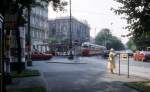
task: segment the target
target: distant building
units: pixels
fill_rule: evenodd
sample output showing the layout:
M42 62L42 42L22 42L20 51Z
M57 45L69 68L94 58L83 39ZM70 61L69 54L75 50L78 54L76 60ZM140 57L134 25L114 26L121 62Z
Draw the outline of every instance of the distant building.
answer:
M32 51L37 50L41 52L45 52L48 47L46 46L48 38L48 7L35 7L33 8L32 9L30 18L31 20L30 19L31 26L30 24L31 32L31 41L32 49L31 49Z
M53 20L49 20L49 38L53 38L57 39L57 41L61 43L65 41L68 41L69 43L70 35L70 17L64 17L62 18L58 18ZM79 42L80 44L84 42L90 41L90 28L88 24L86 23L88 22L83 22L76 20L78 19L72 18L71 20L72 30L71 28L72 39L73 43L75 40Z

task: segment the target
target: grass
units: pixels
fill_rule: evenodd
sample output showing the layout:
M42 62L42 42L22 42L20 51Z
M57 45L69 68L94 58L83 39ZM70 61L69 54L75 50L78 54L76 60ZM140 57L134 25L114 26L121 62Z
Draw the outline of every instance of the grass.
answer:
M7 92L46 92L46 89L43 87L34 87L30 88L23 88L17 89L19 88L15 89L8 89Z
M11 73L12 78L26 77L39 76L40 76L40 72L37 70L27 70L23 71L23 72L19 74L15 71Z
M124 84L127 86L133 88L141 92L150 92L150 81L140 81L136 82L130 82Z

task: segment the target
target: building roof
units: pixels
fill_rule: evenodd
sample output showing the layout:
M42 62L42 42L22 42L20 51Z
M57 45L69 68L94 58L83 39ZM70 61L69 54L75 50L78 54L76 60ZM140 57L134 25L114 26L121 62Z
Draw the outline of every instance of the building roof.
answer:
M53 22L61 20L70 20L70 17L71 16L68 16L64 17L58 17L55 19L48 20L49 22ZM71 18L73 21L76 21L82 24L87 25L90 29L90 27L87 21L85 20L80 21L74 17Z

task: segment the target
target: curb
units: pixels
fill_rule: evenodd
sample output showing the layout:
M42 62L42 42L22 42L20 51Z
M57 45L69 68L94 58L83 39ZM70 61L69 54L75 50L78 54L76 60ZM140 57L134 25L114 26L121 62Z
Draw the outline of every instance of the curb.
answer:
M49 63L54 63L67 64L86 64L88 63L80 62L46 62Z

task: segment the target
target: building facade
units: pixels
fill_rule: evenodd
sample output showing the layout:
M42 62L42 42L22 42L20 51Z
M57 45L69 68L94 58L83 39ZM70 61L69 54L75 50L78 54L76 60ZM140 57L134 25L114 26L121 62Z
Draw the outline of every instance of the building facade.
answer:
M65 17L63 18L58 18L54 20L49 20L49 38L52 38L57 40L57 42L61 43L66 41L69 42L70 36L70 17ZM72 18L71 21L71 28L72 42L77 41L80 43L80 44L84 42L88 42L90 39L90 28L88 24L86 23L88 22L83 22L76 20L78 19Z
M70 28L70 17L61 17L63 18L58 18L53 20L49 20L49 40L50 46L49 44L50 50L50 51L59 52L67 52L71 49L69 48L70 42L70 38L72 39L73 49L75 48L75 42L78 42L78 45L80 45L84 42L89 42L90 40L90 28L87 22L82 22L72 17L71 22L71 31Z
M31 23L30 27L31 33L30 32L31 36L31 45L32 45L31 49L32 51L37 50L41 52L46 52L47 49L48 51L48 46L46 46L48 37L47 33L48 35L48 7L35 7L33 8L32 9L30 19L30 25Z

